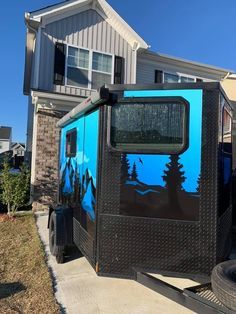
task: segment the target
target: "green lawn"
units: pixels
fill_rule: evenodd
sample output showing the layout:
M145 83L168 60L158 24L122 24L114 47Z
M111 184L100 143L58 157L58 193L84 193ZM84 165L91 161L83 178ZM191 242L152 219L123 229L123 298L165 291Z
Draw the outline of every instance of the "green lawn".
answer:
M15 220L0 222L0 313L59 313L59 308L54 297L51 279L45 261L45 256L37 232L35 220L32 214L26 214L28 215L18 216Z

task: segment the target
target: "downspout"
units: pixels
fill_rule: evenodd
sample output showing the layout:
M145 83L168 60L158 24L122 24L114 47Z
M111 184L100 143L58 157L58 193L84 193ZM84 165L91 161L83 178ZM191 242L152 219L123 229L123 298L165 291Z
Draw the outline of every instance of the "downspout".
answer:
M133 70L131 83L134 84L136 84L137 78L137 52L139 48L139 44L136 42L135 41L132 48L133 52Z
M150 47L150 45L147 46L147 48L142 48L138 42L134 42L133 45L132 49L134 53L134 62L132 74L133 75L132 79L132 83L135 84L136 84L137 80L137 61L138 51L141 50L148 50Z
M27 29L26 42L25 63L24 82L24 86L23 88L25 96L30 94L31 83L32 67L33 55L35 38L36 38L40 22L30 20L30 16L29 13L25 13L25 22ZM34 24L36 25L31 25Z

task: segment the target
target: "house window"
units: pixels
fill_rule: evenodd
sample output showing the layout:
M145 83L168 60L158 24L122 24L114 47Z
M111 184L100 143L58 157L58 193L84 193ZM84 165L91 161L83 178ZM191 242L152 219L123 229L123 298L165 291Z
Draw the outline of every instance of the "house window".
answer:
M109 84L112 82L112 56L105 54L92 51L75 47L68 46L67 59L67 85L78 87L93 89L97 89L106 83Z
M195 82L195 79L193 78L182 76L180 76L180 81L183 82Z
M76 146L77 136L77 131L74 127L74 129L67 131L66 136L66 157L74 157L76 156L77 144Z
M164 83L178 83L183 82L181 83L188 82L195 82L195 78L186 76L182 75L184 76L178 74L164 73Z
M80 87L88 88L88 84L89 82L88 78L89 70L89 51L72 47L68 47L67 69L67 84L70 85Z
M183 152L187 146L188 142L188 104L179 100L175 101L173 98L173 101L150 102L140 103L136 102L132 103L119 103L111 107L110 145L117 150L132 152L150 152L152 151L156 153L173 154Z
M177 75L166 73L164 73L164 82L167 83L178 83L179 81L179 76Z
M103 85L107 83L107 84L111 83L112 73L112 57L109 55L93 52L92 72L92 89L97 89Z

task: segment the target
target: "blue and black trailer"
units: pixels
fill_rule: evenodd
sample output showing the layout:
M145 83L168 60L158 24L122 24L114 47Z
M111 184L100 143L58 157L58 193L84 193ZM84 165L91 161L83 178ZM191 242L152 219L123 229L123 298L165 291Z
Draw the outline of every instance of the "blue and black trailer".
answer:
M59 195L58 208L50 211L51 218L51 245L53 253L60 255L65 245L74 243L85 256L99 275L135 278L137 271L141 271L186 276L209 275L214 266L228 257L231 249L231 234L232 216L231 193L232 155L232 107L219 83L200 83L189 83L144 85L108 85L103 87L76 107L57 122L60 128Z

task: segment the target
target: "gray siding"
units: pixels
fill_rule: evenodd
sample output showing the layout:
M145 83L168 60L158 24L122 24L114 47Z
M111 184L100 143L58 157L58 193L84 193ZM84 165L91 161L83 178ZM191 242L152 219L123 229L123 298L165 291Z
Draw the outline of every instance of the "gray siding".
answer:
M144 62L142 62L139 58L137 61L137 84L152 84L156 81L154 81L155 75L155 69L160 69L161 71L161 68L159 68L153 64L148 64Z
M155 61L148 58L150 56L141 56L143 57L138 56L137 61L137 84L153 84L155 76L155 70L161 70L168 73L179 73L196 77L200 77L207 81L220 81L222 77L222 72L221 74L217 73L211 73L205 69L199 67L193 68L189 65L183 62L179 62L178 65L174 64L171 64L169 60L157 60Z
M135 65L134 53L131 46L94 10L91 9L47 25L42 31L40 61L39 84L39 89L62 93L71 94L81 96L86 96L90 95L90 90L65 86L53 85L54 50L54 44L58 41L72 45L109 53L121 56L125 58L125 83L132 83L134 80L132 70Z

